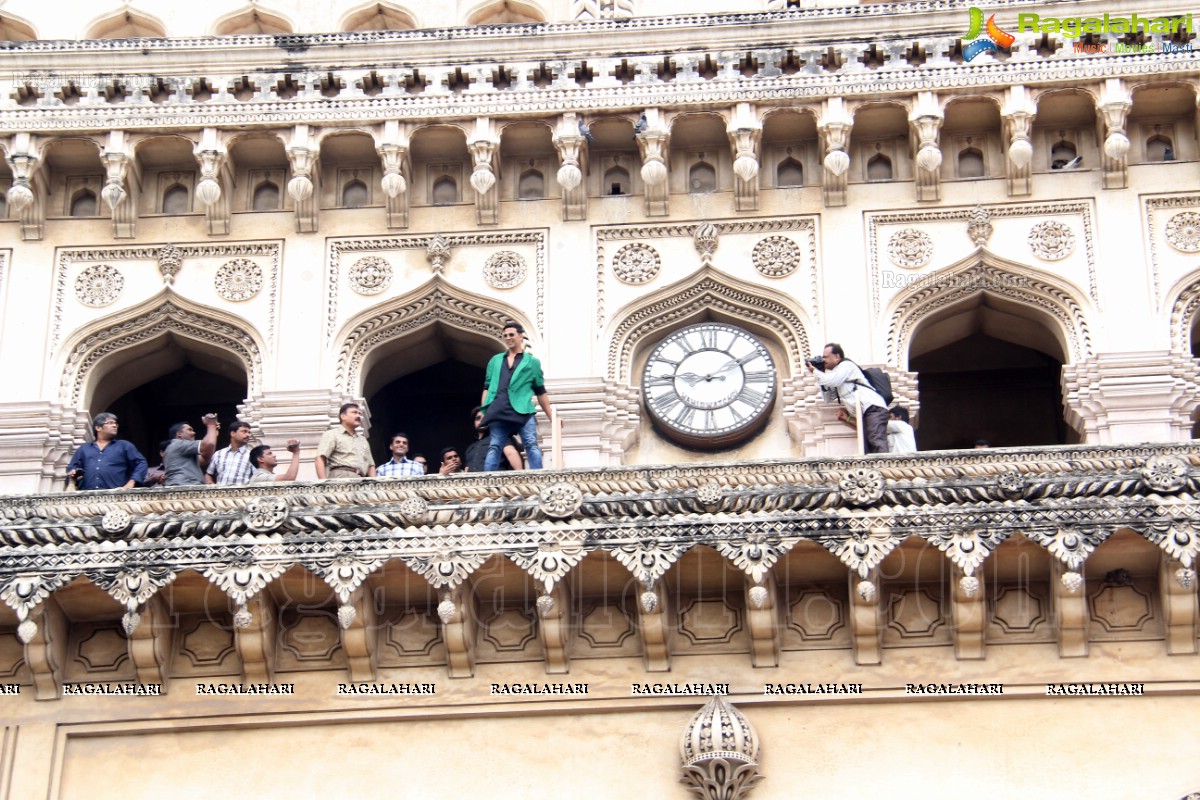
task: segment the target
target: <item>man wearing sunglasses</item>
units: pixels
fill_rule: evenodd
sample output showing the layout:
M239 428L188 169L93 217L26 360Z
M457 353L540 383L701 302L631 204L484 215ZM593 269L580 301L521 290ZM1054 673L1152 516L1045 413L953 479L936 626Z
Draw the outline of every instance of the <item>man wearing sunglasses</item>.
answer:
M506 351L493 357L487 367L481 406L485 413L482 423L489 428L489 445L484 466L484 471L496 471L499 467L504 446L514 435L518 436L527 454L529 469L542 469L542 452L538 443L536 413L538 405L550 417L551 407L546 393L541 365L537 358L527 352L523 326L516 322L508 321L502 330Z

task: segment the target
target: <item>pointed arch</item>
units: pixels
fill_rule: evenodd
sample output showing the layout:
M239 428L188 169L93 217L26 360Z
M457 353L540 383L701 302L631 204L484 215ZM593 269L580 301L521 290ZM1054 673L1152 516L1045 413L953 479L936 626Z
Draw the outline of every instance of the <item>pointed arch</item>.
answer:
M284 14L253 4L224 15L215 22L213 28L214 35L222 36L243 35L277 35L294 33L294 25Z
M0 15L0 40L13 42L18 41L31 41L39 38L35 28L26 20L7 11Z
M371 0L349 10L339 21L337 29L343 32L385 30L412 30L418 27L416 16L409 10L399 5L383 0Z
M506 321L513 320L522 323L532 344L536 344L538 336L532 321L517 309L494 299L480 296L454 287L435 276L431 281L413 291L382 306L370 309L349 321L336 338L344 343L338 355L336 385L358 396L364 391L364 378L371 364L371 356L382 346L436 324L496 341Z
M913 334L919 326L958 304L973 298L990 296L1010 302L1009 311L1020 314L1024 310L1039 323L1052 322L1048 329L1058 340L1066 363L1076 362L1093 355L1093 349L1081 292L1073 286L1033 268L999 257L984 248L980 248L957 263L920 278L890 302L890 320L888 328L888 364L903 369L909 360L909 349Z
M1194 346L1200 343L1193 340L1192 332L1200 321L1200 269L1184 277L1168 292L1167 297L1171 309L1170 318L1170 331L1172 350L1183 353L1191 353Z
M631 379L633 357L640 343L652 335L661 335L667 327L676 327L709 312L716 312L731 321L743 321L751 327L770 330L778 339L787 356L789 373L796 374L804 357L811 349L807 328L810 322L804 312L795 307L790 298L764 287L742 282L710 266L705 266L687 278L626 306L616 313L606 333L609 342L607 371L610 378L628 383Z
M86 32L82 38L87 39L162 38L166 38L166 29L162 21L156 17L126 5L120 9L96 19L86 28Z
M141 304L101 319L78 331L68 339L63 351L66 355L58 395L62 403L83 408L98 379L140 353L143 346L169 335L182 337L225 358L231 356L240 361L246 373L248 397L260 393L265 348L253 329L237 318L214 309L194 304L180 297L168 288Z
M465 25L521 24L538 23L547 23L549 16L542 4L533 0L487 0L477 4L465 15Z

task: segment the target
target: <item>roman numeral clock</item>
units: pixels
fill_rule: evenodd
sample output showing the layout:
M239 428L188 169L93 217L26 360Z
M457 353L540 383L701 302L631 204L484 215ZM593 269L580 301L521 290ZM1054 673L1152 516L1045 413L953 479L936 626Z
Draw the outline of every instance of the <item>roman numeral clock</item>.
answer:
M735 326L718 323L701 323L673 332L655 347L645 365L642 381L643 400L653 422L661 433L680 444L705 449L718 449L740 444L758 432L766 423L775 399L777 376L770 354L757 337Z

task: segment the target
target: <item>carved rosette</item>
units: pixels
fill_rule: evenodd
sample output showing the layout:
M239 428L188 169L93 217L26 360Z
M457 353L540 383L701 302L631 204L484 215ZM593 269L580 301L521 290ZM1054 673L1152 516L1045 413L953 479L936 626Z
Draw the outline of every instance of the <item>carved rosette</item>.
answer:
M1020 473L1015 470L1007 470L998 475L996 480L998 492L1007 499L1016 499L1022 496L1024 493L1026 483L1025 479Z
M630 243L621 247L613 257L612 268L615 275L619 280L629 284L641 284L649 282L659 273L661 266L661 256L653 247L640 243Z
M382 257L374 256L366 256L357 260L351 267L348 274L348 281L352 290L361 295L368 296L379 294L388 288L392 279L393 271L389 262Z
M933 253L933 242L931 237L923 231L913 228L906 228L896 232L889 238L888 247L889 260L898 267L913 269L924 266L931 260Z
M257 295L262 286L263 276L261 267L251 259L238 258L225 263L218 269L214 279L214 286L219 296L228 301L241 302L252 298Z
M402 501L399 507L400 513L412 524L422 524L427 521L427 516L429 512L429 507L427 501L423 498L419 496L413 495Z
M158 268L163 277L164 281L167 285L172 285L182 265L183 253L179 248L172 244L167 244L158 251L157 256Z
M582 494L578 487L572 484L563 482L551 485L542 490L539 497L539 506L543 513L550 517L557 518L565 518L574 514L582 504Z
M1031 250L1035 256L1047 261L1055 261L1067 258L1075 249L1075 236L1069 227L1061 222L1052 221L1035 224L1028 235L1028 242Z
M516 251L502 250L489 256L483 268L483 274L486 281L491 287L499 289L507 289L517 286L525 280L528 270L525 260Z
M1188 479L1188 467L1185 461L1173 456L1162 455L1149 458L1141 471L1142 480L1151 491L1162 493L1176 493L1186 486Z
M243 521L247 528L256 532L270 532L282 525L289 515L289 507L287 502L284 498L276 497L259 497L248 502L243 511Z
M985 246L993 233L994 229L991 223L991 213L980 205L972 209L968 216L968 225L967 232L969 237L977 247Z
M87 267L77 277L75 283L75 294L80 303L90 307L103 307L112 303L121 295L124 285L124 277L116 267L102 264Z
M1200 213L1192 212L1181 212L1171 217L1168 221L1165 228L1165 236L1168 243L1177 250L1187 253L1200 252Z
M848 505L863 506L871 505L881 499L885 486L885 479L879 471L865 468L849 471L839 482L839 489L844 500Z
M787 277L799 267L802 255L800 246L793 240L785 236L775 235L760 240L755 246L752 252L752 261L756 270L767 277L776 278Z
M753 727L743 714L721 697L714 697L692 718L681 737L682 781L698 796L705 799L744 800L750 788L763 776L758 772L758 737Z
M119 508L111 508L105 513L101 519L101 528L107 533L111 535L117 535L126 531L132 523L132 517L126 510Z
M695 488L695 495L698 503L705 508L710 511L717 508L721 505L724 493L722 486L717 481L705 481Z

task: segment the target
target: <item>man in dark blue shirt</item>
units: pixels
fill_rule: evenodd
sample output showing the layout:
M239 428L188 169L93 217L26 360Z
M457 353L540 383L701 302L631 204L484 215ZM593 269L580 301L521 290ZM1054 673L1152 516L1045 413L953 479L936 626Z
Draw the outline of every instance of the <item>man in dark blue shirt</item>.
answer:
M129 441L117 439L118 421L115 415L104 411L94 418L95 441L83 445L77 450L68 467L68 474L74 478L79 489L88 490L131 488L145 480L147 469L147 461Z

